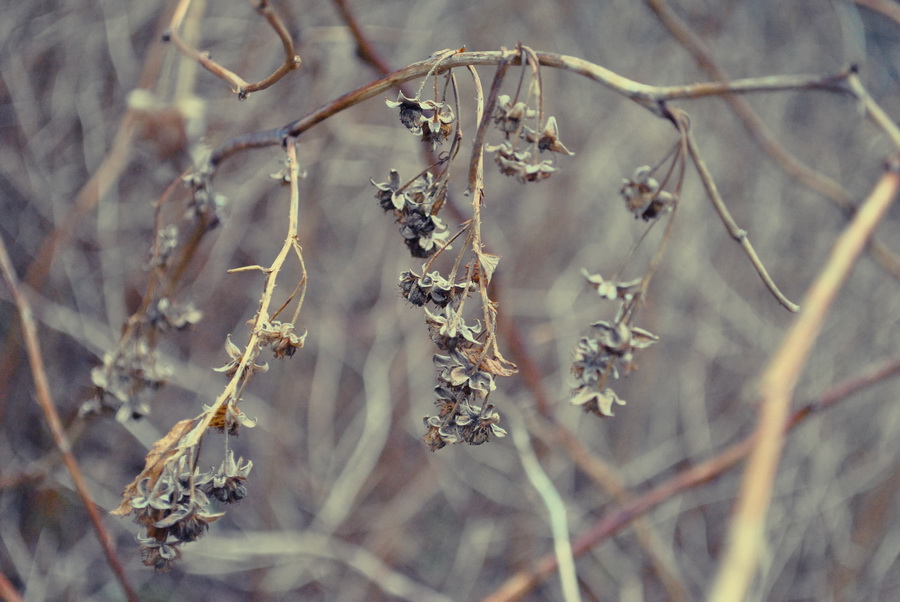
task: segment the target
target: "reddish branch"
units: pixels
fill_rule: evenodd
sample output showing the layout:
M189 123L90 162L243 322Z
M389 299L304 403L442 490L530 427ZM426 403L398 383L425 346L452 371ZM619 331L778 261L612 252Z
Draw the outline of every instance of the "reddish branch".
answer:
M43 413L53 439L72 478L76 490L86 510L109 565L123 588L128 599L136 602L138 598L128 581L123 568L113 548L111 540L103 524L96 506L91 497L79 465L71 451L71 446L51 394L36 326L29 301L19 287L19 282L2 239L0 239L0 268L19 313L27 354L30 364L36 392L36 400Z

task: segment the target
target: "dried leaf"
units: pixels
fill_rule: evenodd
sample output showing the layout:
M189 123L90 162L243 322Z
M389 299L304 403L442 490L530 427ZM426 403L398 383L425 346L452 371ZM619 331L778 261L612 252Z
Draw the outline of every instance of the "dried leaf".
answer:
M175 424L166 435L155 443L145 458L145 467L124 490L122 495L124 500L111 514L119 516L127 516L132 510L130 501L133 497L139 482L145 478L149 478L151 484L155 484L162 472L168 459L177 452L178 445L182 438L193 427L194 419L186 419Z
M481 369L496 376L511 376L517 373L518 369L516 365L506 360L502 358L486 358L481 361Z
M488 253L478 252L477 255L483 276L484 275L486 283L490 281L495 270L501 258L500 256Z

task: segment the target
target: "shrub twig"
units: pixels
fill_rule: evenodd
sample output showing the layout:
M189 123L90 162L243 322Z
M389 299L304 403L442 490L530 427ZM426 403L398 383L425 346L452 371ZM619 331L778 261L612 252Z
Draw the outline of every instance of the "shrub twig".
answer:
M233 92L243 101L250 93L266 89L276 83L291 71L298 69L303 61L295 52L293 39L283 22L270 6L268 0L258 0L254 7L265 19L275 32L282 44L285 57L283 63L270 75L255 83L249 83L238 75L211 59L208 52L202 52L194 48L181 37L179 30L193 0L180 0L167 31L163 35L163 40L173 42L181 52L230 85Z
M772 76L734 80L730 82L709 82L676 86L652 86L629 79L601 66L573 56L550 53L536 52L540 65L574 72L597 82L651 110L655 114L660 114L659 103L676 99L693 99L730 93L740 94L809 89L818 89L851 94L844 82L851 73L841 72L830 76L804 75ZM223 143L211 154L210 163L214 167L235 153L245 150L280 145L286 136L298 136L315 125L338 113L410 80L421 78L432 72L438 74L457 67L495 65L506 59L508 51L459 51L453 56L437 56L417 62L395 71L380 79L347 93L312 112L279 128L238 136ZM512 65L521 64L521 56L510 59Z
M856 204L851 194L836 181L805 164L787 150L754 111L746 99L729 93L721 96L732 109L747 131L765 153L787 174L809 188L821 194L833 202L850 218L856 210ZM690 26L676 14L666 0L646 0L647 4L673 36L694 58L700 67L713 79L724 82L729 80L728 74L715 60L709 48L698 35L691 30ZM900 278L900 257L875 236L870 242L870 249L873 256L882 267L896 278ZM859 87L853 91L860 97L866 92Z
M5 243L0 238L0 269L18 310L27 354L35 387L36 400L42 412L55 444L62 456L63 462L72 478L75 489L88 515L93 528L109 565L123 589L128 600L137 602L139 598L127 579L124 569L115 551L111 540L89 491L80 467L72 452L72 447L53 400L47 375L39 338L30 303L20 287L18 279L7 251Z

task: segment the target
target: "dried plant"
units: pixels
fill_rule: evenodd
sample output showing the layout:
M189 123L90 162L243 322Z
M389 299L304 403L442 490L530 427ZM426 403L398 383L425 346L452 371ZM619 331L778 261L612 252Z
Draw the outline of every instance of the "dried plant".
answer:
M323 97L322 81L331 78L322 55L308 60L293 7L250 2L284 52L271 74L252 84L223 65L255 68L269 47L232 35L220 63L207 52L205 3L177 0L160 19L159 69L172 73L173 85L147 85L131 92L119 147L135 154L144 137L167 178L139 174L153 201L131 239L139 281L129 277L124 303L108 305L118 340L92 343L97 359L79 380L92 394L82 397L68 434L52 402L30 303L4 243L0 245L0 266L19 314L41 411L118 581L129 600L139 598L96 513L69 440L108 422L121 432L143 433L148 419L165 422L111 514L135 520L142 564L162 572L212 553L197 542L237 504L268 507L268 527L314 545L300 550L345 564L364 575L379 595L408 599L473 598L473 584L464 590L388 559L393 545L368 532L356 537L337 530L372 504L383 504L372 528L395 531L426 506L439 487L476 490L481 505L515 507L522 490L537 493L547 514L547 555L536 548L499 563L504 573L476 590L489 601L551 596L541 582L558 572L562 599L574 600L598 587L575 560L632 524L663 596L687 601L708 588L714 600L744 599L760 578L776 476L788 433L802 421L899 372L896 358L877 365L792 412L792 401L826 317L857 259L868 251L883 273L900 276L900 260L874 233L900 188L900 128L867 88L857 65L818 75L783 75L728 79L704 44L663 0L647 0L652 12L715 81L662 86L641 83L581 57L536 50L522 43L493 50L444 49L396 70L381 56L346 1L334 0L361 59L382 77L335 97ZM664 382L677 389L687 367L660 360L686 337L659 317L670 300L655 284L680 270L703 270L669 263L681 243L676 224L711 247L721 233L736 241L762 285L728 280L748 297L765 290L797 319L773 318L788 332L782 343L771 342L760 384L757 429L729 446L706 432L711 459L686 455L674 465L622 477L604 458L615 450L579 434L623 421L634 438L634 421L668 403ZM740 222L756 219L735 197L735 183L720 191L712 157L701 151L715 139L705 129L716 117L689 108L689 100L725 98L751 135L787 174L836 203L849 221L817 276L798 283L762 234L759 252ZM751 94L773 98L795 91L848 98L869 121L885 160L873 191L858 205L842 186L795 159L766 129L744 98ZM746 456L749 462L734 500L734 520L716 523L729 536L710 558L714 579L690 584L646 514L678 494L722 475ZM568 213L565 180L599 168L591 157L606 143L599 133L584 134L591 117L572 111L564 85L577 75L640 108L644 122L630 141L639 152L605 151L605 171L619 176L590 188L603 202L583 205L603 217ZM355 106L371 111L364 119L382 119L414 145L424 162L400 151L382 166L356 131L366 170L335 167L311 130L322 123L339 124ZM532 287L552 288L551 282L522 284L529 265L559 261L548 272L557 283L580 276L581 293L561 288L567 322L529 332L521 310ZM271 103L284 125L259 131L261 120L241 122L244 134L219 117L199 92L220 80L240 99ZM52 260L104 194L94 188L80 196L67 222L48 237L22 282L39 292ZM368 346L338 346L325 316L343 314L367 321L379 296L371 287L378 270L388 277L402 320L380 315L347 331ZM499 493L488 482L468 481L461 443L481 447L497 472L510 471L509 452L521 467ZM567 241L565 226L506 234L503 221L518 210L514 194L527 195L548 221L565 222L575 234ZM294 399L258 409L246 400L272 395L284 381L328 389L329 401L314 408ZM333 180L368 197L365 231L345 241L343 193L325 188ZM557 340L568 351L568 396L547 392L551 361L535 340ZM218 390L193 383L199 407L173 406L165 391L189 370L217 376ZM338 285L330 245L358 247L352 261L371 264L363 282ZM580 246L580 219L626 230ZM214 331L219 360L209 364L171 350L197 350L207 338ZM232 243L258 224L255 213L272 215L252 252ZM446 534L441 526L409 530L417 554ZM275 148L281 167L266 180L251 160ZM126 173L111 153L97 173L95 188ZM310 492L298 510L283 508L287 481ZM387 353L385 341L414 332L407 358ZM463 534L458 572L462 574L481 534ZM429 378L386 383L401 361ZM382 229L393 235L384 245L401 260L371 259ZM308 445L304 462L289 453L285 432ZM230 279L213 294L198 283L219 273ZM791 301L775 280L795 292L811 281L802 305ZM407 446L408 415L413 414L421 442ZM15 600L16 588L0 574L0 594ZM8 349L0 382L16 374ZM236 313L241 327L211 329ZM451 503L428 515L449 522ZM320 107L297 117L300 98ZM356 394L368 397L363 412L347 400ZM229 550L228 534L214 533L220 551ZM592 501L598 489L612 499L607 507ZM320 380L328 369L343 373L326 386ZM693 432L687 408L677 427ZM703 237L708 215L722 224ZM335 365L368 357L346 373ZM504 542L520 527L502 524ZM551 246L576 248L563 258ZM585 412L607 420L578 422ZM370 391L376 371L383 386ZM540 258L519 256L519 246ZM330 441L339 430L343 448ZM258 266L257 252L272 258ZM666 133L649 133L661 122Z

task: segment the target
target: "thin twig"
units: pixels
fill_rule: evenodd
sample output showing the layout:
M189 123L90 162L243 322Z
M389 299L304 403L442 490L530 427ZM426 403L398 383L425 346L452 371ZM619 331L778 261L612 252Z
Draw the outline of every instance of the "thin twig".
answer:
M711 201L731 236L741 245L763 282L779 302L790 311L797 312L800 307L790 301L783 295L766 270L750 242L746 231L738 227L721 197L713 178L701 156L692 131L688 128L687 133L688 150L700 176L703 184Z
M244 99L251 93L268 88L284 77L287 73L300 67L303 60L295 53L292 37L278 15L269 7L268 0L260 0L255 8L266 20L276 33L282 43L285 55L284 62L270 75L255 83L249 83L233 72L211 59L208 52L202 52L194 48L181 37L179 30L193 0L181 0L172 18L169 29L163 34L164 41L171 41L184 54L218 77L227 82L240 99Z
M72 452L71 445L53 400L47 376L39 338L30 303L22 291L4 242L0 237L0 268L18 310L27 353L35 386L36 400L43 413L54 441L72 478L74 486L88 515L108 563L129 600L137 601L138 597L128 581L121 563L113 548L112 542L89 492L79 465Z
M375 49L373 45L364 34L362 29L349 6L346 0L332 0L339 14L347 26L353 38L357 45L357 56L370 65L382 76L388 75L392 70L387 62Z
M712 601L742 600L754 578L759 557L764 547L766 518L784 441L784 430L794 389L833 300L843 285L872 232L892 203L900 187L900 159L893 159L854 219L837 240L828 261L811 287L804 302L804 310L797 318L770 362L761 379L761 405L756 439L742 481L729 531L728 545L710 596Z
M873 122L889 136L896 149L900 151L900 127L893 121L885 110L879 105L873 99L862 84L858 75L854 73L849 76L847 82L849 87L862 104L867 114Z
M742 440L729 446L710 459L682 471L643 494L636 497L606 513L583 535L572 543L573 553L577 558L586 553L636 520L679 493L717 478L735 466L750 453L757 436L756 431ZM853 394L900 374L900 356L884 362L836 385L816 400L806 404L792 414L782 427L787 434L814 415L829 409L850 398ZM496 590L485 598L485 602L508 602L521 599L557 570L555 555L549 554L536 561L533 565L511 576Z
M179 447L186 449L198 444L218 411L227 403L237 399L240 389L245 382L249 371L260 349L259 345L261 328L271 319L269 312L278 276L290 251L297 251L299 219L299 169L296 146L296 141L292 138L288 138L285 145L290 173L290 194L288 230L281 249L271 264L266 270L266 280L259 308L251 330L251 335L243 353L241 360L228 384L213 404L196 422L189 433L180 441Z

